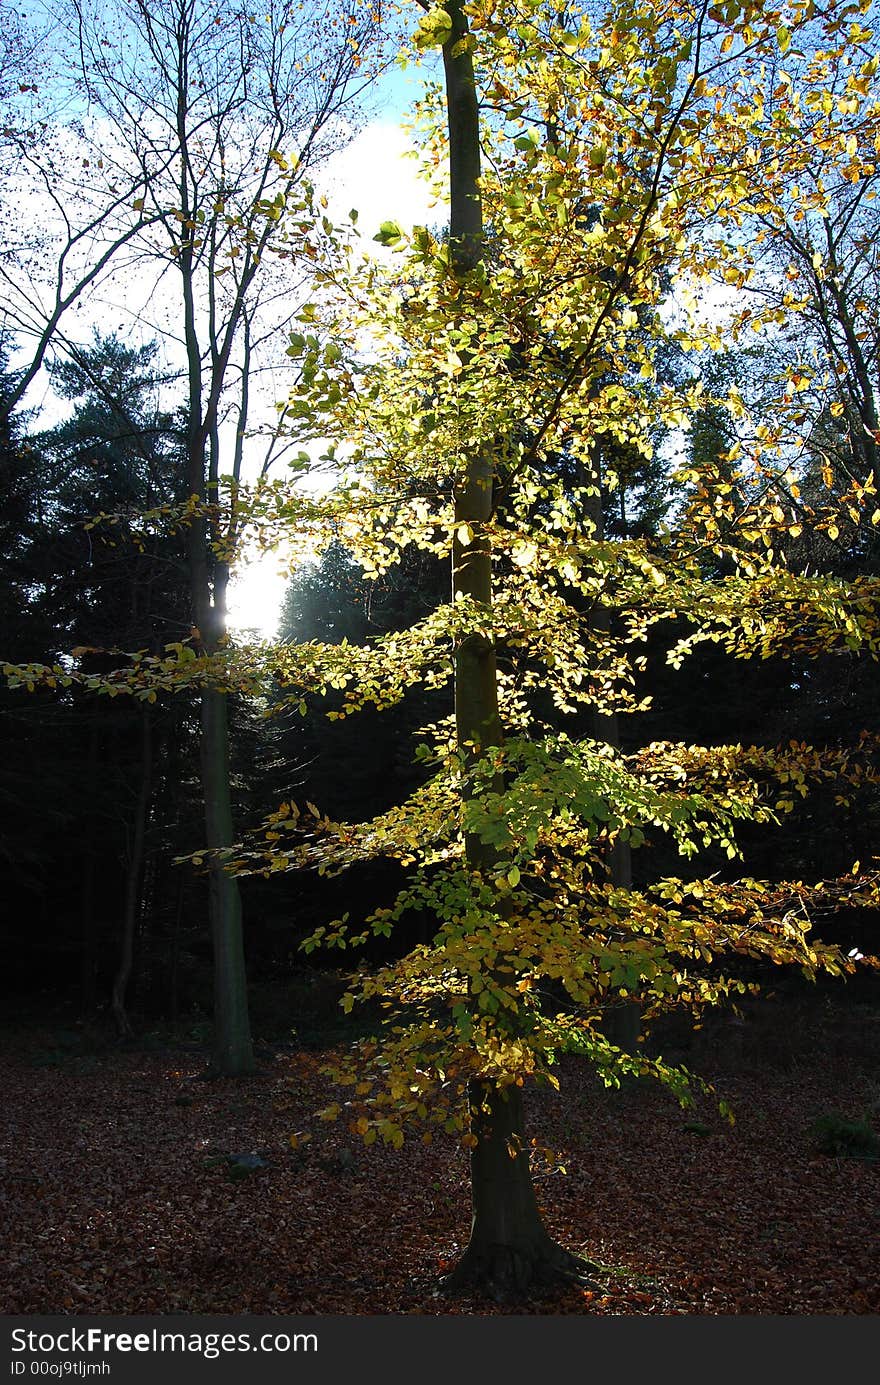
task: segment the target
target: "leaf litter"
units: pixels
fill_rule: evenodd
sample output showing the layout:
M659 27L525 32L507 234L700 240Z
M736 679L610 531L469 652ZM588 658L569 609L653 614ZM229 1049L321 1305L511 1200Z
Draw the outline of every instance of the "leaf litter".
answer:
M528 1113L539 1202L554 1237L602 1265L598 1290L573 1289L515 1304L438 1296L438 1282L465 1247L470 1226L468 1153L451 1137L367 1150L343 1118L331 1125L312 1117L328 1100L322 1053L267 1049L252 1079L200 1081L204 1056L190 1048L114 1050L44 1061L53 1036L32 1030L8 1034L0 1064L0 1306L5 1314L665 1314L872 1314L880 1312L880 1160L822 1153L809 1131L830 1112L880 1131L880 1005L875 994L866 1004L818 997L809 1004L781 1000L736 1031L719 1019L713 1032L691 1037L687 1064L710 1077L737 1117L731 1127L704 1097L688 1112L652 1084L605 1091L579 1059L560 1064L561 1091L529 1094ZM291 1146L296 1129L312 1136Z

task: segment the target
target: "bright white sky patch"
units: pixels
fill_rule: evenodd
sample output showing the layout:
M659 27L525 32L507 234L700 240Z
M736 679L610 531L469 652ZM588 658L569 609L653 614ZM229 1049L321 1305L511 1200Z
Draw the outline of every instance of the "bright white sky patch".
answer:
M358 209L358 226L368 244L384 220L397 220L406 230L414 225L437 226L448 221L448 206L437 200L427 182L419 176L418 161L411 156L412 140L398 124L380 120L365 127L329 164L318 181L328 197L330 217L339 222L347 219L351 208ZM279 609L288 580L281 556L269 553L241 566L231 581L229 593L229 629L243 636L249 630L270 641L276 637Z
M277 633L280 607L288 580L287 575L278 571L278 559L270 554L259 558L238 570L231 580L228 595L228 626L230 631L242 637L252 632L258 639L275 640Z
M338 220L346 219L351 208L357 208L359 215L358 225L365 237L372 236L384 220L395 219L406 229L414 225L432 225L447 220L447 208L436 201L426 181L420 178L411 138L399 125L386 122L374 122L359 133L348 146L331 160L319 181L326 192L333 217Z

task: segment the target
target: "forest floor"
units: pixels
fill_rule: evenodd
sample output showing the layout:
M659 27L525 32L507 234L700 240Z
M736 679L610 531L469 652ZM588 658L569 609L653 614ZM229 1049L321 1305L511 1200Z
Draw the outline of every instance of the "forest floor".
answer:
M437 1283L467 1242L469 1222L468 1157L451 1137L366 1150L344 1123L311 1122L313 1111L330 1100L320 1052L265 1047L254 1079L203 1081L204 1051L159 1040L126 1049L90 1044L75 1032L20 1026L4 1034L0 1074L0 1309L4 1314L496 1314L867 1314L880 1312L880 1160L819 1153L811 1128L818 1117L834 1115L880 1128L880 988L880 982L856 995L824 992L764 1002L740 1025L719 1017L697 1036L672 1035L664 1054L709 1078L735 1111L735 1125L726 1124L709 1098L685 1112L661 1089L641 1083L619 1092L602 1089L577 1059L561 1065L562 1090L529 1096L531 1135L556 1151L566 1172L538 1159L535 1182L547 1223L558 1240L608 1267L593 1290L574 1289L523 1305L437 1297ZM264 1166L234 1182L223 1155L257 1154ZM314 1139L294 1150L288 1136L311 1123Z

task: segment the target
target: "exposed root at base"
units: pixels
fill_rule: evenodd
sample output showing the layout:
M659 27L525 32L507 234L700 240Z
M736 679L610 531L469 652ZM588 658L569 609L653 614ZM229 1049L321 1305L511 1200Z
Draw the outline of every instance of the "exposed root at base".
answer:
M535 1289L560 1288L572 1285L601 1292L602 1286L591 1278L601 1267L568 1251L549 1240L538 1247L514 1247L507 1245L469 1246L456 1267L441 1282L438 1291L444 1295L455 1296L473 1292L484 1294L498 1302L508 1302L522 1298Z

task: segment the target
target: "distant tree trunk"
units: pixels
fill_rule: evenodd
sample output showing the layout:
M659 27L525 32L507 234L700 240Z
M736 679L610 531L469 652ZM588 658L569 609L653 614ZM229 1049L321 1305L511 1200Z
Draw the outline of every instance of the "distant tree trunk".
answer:
M120 1037L129 1037L132 1031L126 1008L126 996L133 969L134 947L141 902L141 885L144 865L146 836L152 787L152 714L145 705L142 712L140 779L131 836L131 844L127 866L125 896L119 961L112 988L112 1011Z
M173 1033L177 1035L180 1019L180 942L185 892L182 878L178 884L172 929L168 982L168 1005L169 1019Z
M241 898L237 879L212 860L209 879L214 968L215 1061L220 1072L227 1075L241 1075L253 1071L254 1061L249 1019L243 938ZM206 687L201 699L201 755L207 843L213 849L230 847L235 841L230 786L228 702L226 693Z
M214 1062L219 1073L229 1076L246 1075L255 1069L249 1020L240 892L237 879L226 871L214 854L230 848L235 842L231 794L227 694L218 688L204 687L201 694L200 717L200 751L206 845L209 852L209 901L214 963ZM191 573L194 605L202 647L209 655L218 649L225 631L226 572L209 576L204 528L198 521L191 526L195 540L191 537Z
M86 842L82 857L82 870L80 895L81 909L81 1010L84 1017L93 1016L97 1006L97 983L98 933L95 915L95 855L90 842Z
M471 1129L477 1140L471 1158L473 1217L470 1241L462 1260L443 1285L451 1293L473 1285L500 1297L524 1291L530 1283L579 1274L584 1265L552 1241L541 1220L531 1180L520 1089L512 1086L502 1090L492 1079L476 1079L469 1086ZM463 280L477 266L483 255L483 228L479 186L480 168L479 116L471 52L458 46L468 30L462 0L447 5L453 29L443 49L450 148L450 252L453 271ZM491 547L485 526L492 513L495 458L489 451L472 451L455 492L456 534L453 545L453 594L492 607ZM493 641L477 633L459 640L455 653L455 714L458 745L470 765L503 739L498 706L496 659ZM493 864L493 850L471 834L465 841L466 860L474 870L485 871ZM472 538L462 545L457 531L466 525Z
M228 695L221 689L206 685L201 692L200 719L200 755L206 844L209 854L209 907L214 963L214 1067L225 1076L244 1076L255 1070L249 1019L242 925L241 897L237 878L226 872L216 854L235 844L229 766ZM216 435L216 416L224 370L214 369L206 405L204 397L202 367L196 324L192 244L184 241L179 259L184 299L184 326L188 360L189 416L187 444L190 493L203 508L208 498L208 441ZM207 656L216 653L226 637L228 565L211 552L210 528L205 510L195 515L189 526L188 549L191 600L198 642ZM181 130L181 148L186 148L185 135Z

